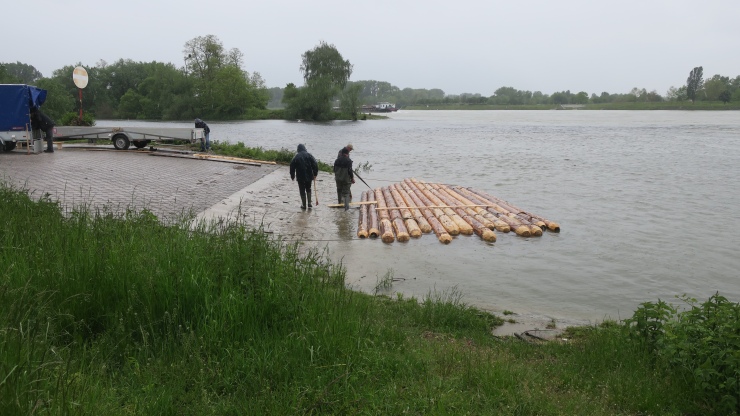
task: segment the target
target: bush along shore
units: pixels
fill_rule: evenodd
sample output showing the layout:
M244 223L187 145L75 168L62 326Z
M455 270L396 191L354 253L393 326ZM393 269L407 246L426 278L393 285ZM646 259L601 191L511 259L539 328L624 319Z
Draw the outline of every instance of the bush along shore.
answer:
M424 299L379 296L346 289L343 266L328 262L322 253L270 238L267 234L236 223L191 224L192 214L164 224L145 208L120 212L83 206L66 212L46 197L33 201L26 191L1 184L0 205L5 218L0 226L0 414L148 415L153 414L566 414L732 414L738 411L740 355L740 307L718 295L701 304L685 297L687 309L680 312L666 302L646 303L628 321L571 329L563 340L534 344L514 338L495 338L490 330L502 322L498 316L464 305L460 293L431 293ZM393 282L381 279L379 287Z

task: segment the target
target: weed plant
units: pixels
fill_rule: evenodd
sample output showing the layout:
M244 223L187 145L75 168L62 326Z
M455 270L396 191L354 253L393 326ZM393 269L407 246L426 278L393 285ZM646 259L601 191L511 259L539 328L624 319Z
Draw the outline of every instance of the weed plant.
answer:
M615 324L580 329L569 341L532 345L513 339L492 337L491 329L502 321L491 314L464 305L460 293L432 293L424 299L367 295L345 288L344 270L310 249L268 238L268 234L234 223L191 223L185 218L164 224L146 209L119 212L82 208L63 214L57 203L48 199L31 200L26 191L0 186L0 246L0 415L43 414L108 415L155 414L544 414L704 414L715 410L688 381L655 364L653 351L629 336L625 326Z

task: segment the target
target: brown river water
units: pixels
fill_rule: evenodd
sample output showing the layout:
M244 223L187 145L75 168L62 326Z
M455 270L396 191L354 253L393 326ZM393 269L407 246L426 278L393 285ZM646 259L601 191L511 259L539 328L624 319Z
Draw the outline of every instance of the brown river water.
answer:
M385 186L409 178L477 188L560 224L562 231L529 238L499 232L496 243L485 243L476 236L458 236L448 245L440 244L432 234L404 243L383 244L380 240L362 240L355 237L357 213L340 218L336 239L324 242L331 258L347 266L349 286L372 294L385 274L391 270L394 284L385 292L422 298L431 294L462 294L464 302L492 310L512 310L524 316L543 317L569 323L582 323L629 317L640 303L660 299L678 302L674 297L684 293L702 300L717 292L735 301L740 301L738 241L740 226L740 116L739 112L625 111L400 111L383 120L321 123L266 121L210 123L212 139L272 149L293 149L302 142L317 159L332 164L340 147L352 142L355 166L368 162L371 170L359 172L371 187ZM359 180L353 187L355 195L368 188Z

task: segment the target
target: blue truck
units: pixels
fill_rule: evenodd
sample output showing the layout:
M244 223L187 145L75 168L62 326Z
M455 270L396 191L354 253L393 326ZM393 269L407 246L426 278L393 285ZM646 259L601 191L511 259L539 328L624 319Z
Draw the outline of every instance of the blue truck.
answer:
M203 140L204 136L204 128L152 127L99 127L57 126L54 130L54 141L77 140L81 139L110 141L116 150L127 150L132 145L139 149L144 148L152 142L175 141L185 141L193 144ZM30 143L36 138L40 138L41 134L37 131L35 135L32 129L30 117L31 109L39 109L45 101L47 96L47 91L34 86L19 84L0 84L0 150L7 152L14 150L18 144Z
M47 91L36 87L22 84L0 84L0 150L7 152L14 150L18 143L28 143L32 141L34 136L32 131L30 118L31 108L39 109L46 99L47 95Z

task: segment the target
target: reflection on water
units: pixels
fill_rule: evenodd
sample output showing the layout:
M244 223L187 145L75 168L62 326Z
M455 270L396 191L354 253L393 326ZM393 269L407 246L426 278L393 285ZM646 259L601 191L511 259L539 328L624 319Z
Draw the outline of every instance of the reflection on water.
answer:
M561 234L546 233L537 239L499 233L495 244L484 244L478 237L459 236L449 245L441 245L432 234L404 244L355 239L357 211L336 211L339 242L329 243L330 255L348 265L348 283L371 294L377 282L390 268L400 280L393 283L393 290L422 298L430 292L457 289L465 295L465 300L478 306L563 317L598 320L628 316L642 302L670 298L683 292L703 299L717 291L734 300L740 300L740 286L737 281L740 216L736 213L740 202L740 117L734 112L625 111L399 111L386 120L316 124L273 121L210 123L212 139L274 149L294 149L298 143L304 143L318 160L332 163L339 149L350 142L355 146L351 156L357 165L368 161L372 170L361 175L372 187L389 185L408 177L478 188L561 224Z

